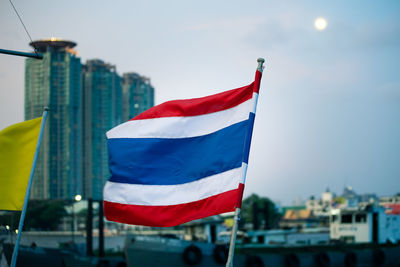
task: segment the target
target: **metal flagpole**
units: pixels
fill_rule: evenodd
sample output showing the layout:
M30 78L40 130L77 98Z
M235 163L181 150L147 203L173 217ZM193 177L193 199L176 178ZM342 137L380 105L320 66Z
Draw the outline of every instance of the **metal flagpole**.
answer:
M250 148L251 143L251 139L254 122L257 104L258 98L258 94L263 68L263 63L266 61L262 58L257 58L258 65L255 78L253 95L254 101L253 109L249 115L249 130L247 134L246 142L245 147L245 158L242 164L242 177L241 182L244 186L247 170L247 165ZM233 259L236 239L241 208L240 207L242 199L239 199L239 204L235 211L234 218L234 223L232 227L230 242L229 251L226 267L233 267Z
M23 52L12 50L0 49L0 54L14 55L17 56L27 57L39 59L43 59L43 55L39 53L31 53Z
M23 207L21 214L19 223L16 243L14 247L13 255L12 256L11 267L15 267L17 259L19 246L20 241L24 222L27 206L29 198L32 181L36 164L39 152L39 150L42 138L46 120L47 115L49 108L45 107L42 117L41 127L40 130L37 144L32 165L25 196Z

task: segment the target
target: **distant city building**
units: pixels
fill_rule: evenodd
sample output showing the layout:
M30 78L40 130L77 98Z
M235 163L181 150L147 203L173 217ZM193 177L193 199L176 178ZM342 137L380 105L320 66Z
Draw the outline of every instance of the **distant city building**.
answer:
M320 226L320 221L314 215L311 210L305 209L287 209L283 215L279 223L279 227L282 228L300 228L300 229Z
M124 73L122 81L123 94L123 98L122 109L123 107L122 115L122 119L124 122L129 120L137 115L150 108L154 105L154 89L150 82L150 79L142 76L136 73Z
M31 199L72 199L78 194L86 198L101 199L103 186L105 182L109 177L107 144L105 134L108 130L148 109L154 105L154 89L150 83L150 79L135 73L127 73L123 75L123 79L117 74L115 66L98 59L90 60L83 66L74 48L76 43L55 38L33 41L29 44L44 56L43 60L28 58L25 64L25 120L41 117L45 106L50 108L34 178L31 194Z
M342 207L346 206L347 207L357 207L360 201L360 199L356 192L355 192L351 186L346 186L344 189L342 195L340 196L346 200L345 205L342 205Z
M383 196L379 198L379 203L383 205L384 204L400 204L400 193L397 194L393 196Z
M342 202L340 206L342 208L347 207L351 207L355 208L359 206L360 205L371 204L377 202L378 202L378 198L375 194L371 193L359 194L356 193L351 186L346 186L348 187L345 187L343 192L341 196L342 200L345 200L343 204Z
M391 214L400 215L400 193L397 194L393 196L384 196L379 198L379 205L385 208L385 212L388 214Z
M330 214L330 210L332 206L334 197L335 197L335 194L329 191L331 190L327 189L326 190L326 191L322 193L321 198L322 199L318 199L313 196L312 196L307 200L306 201L306 209L311 210L315 216L320 217L324 217L328 218Z
M103 187L110 175L108 165L108 155L106 138L105 133L114 126L121 123L122 113L122 96L121 77L117 74L115 65L108 64L96 58L95 60L88 60L83 67L83 102L84 110L83 115L84 149L83 151L84 155L83 159L84 163L83 172L83 197L95 199L99 200L102 199L102 193Z
M378 203L379 201L379 199L377 195L373 193L367 193L359 195L360 199L360 203L370 204L374 203Z
M47 106L50 108L34 178L31 196L34 199L73 199L74 195L82 193L82 119L81 61L72 48L77 44L73 42L53 38L31 42L30 45L43 54L44 58L40 60L28 58L25 63L25 120L42 116L43 109Z
M331 192L330 191L328 187L324 193L323 191L321 198L323 207L324 206L331 206L332 204L333 199L335 196L335 194Z
M281 214L285 214L287 212L285 211L292 210L302 210L306 209L306 206L305 205L302 205L298 206L285 206L281 207L281 211L280 209Z

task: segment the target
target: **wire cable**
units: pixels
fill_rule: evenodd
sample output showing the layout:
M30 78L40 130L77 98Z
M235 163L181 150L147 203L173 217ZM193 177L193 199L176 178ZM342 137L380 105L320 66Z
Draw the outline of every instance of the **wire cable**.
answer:
M17 10L11 0L9 0L9 1L13 8L20 21L24 28L31 42L33 42L33 41L25 25L22 20L22 19L19 14ZM36 48L34 46L34 52L37 54Z

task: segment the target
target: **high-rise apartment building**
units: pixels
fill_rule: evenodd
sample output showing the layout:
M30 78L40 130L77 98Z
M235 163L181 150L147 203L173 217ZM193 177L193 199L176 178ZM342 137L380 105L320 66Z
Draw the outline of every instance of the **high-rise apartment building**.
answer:
M150 82L150 79L140 75L136 73L125 73L122 78L123 98L123 106L122 117L123 121L127 121L137 115L148 109L154 105L154 89Z
M110 176L108 165L108 153L105 133L114 126L121 123L122 109L122 96L121 77L117 74L115 66L97 59L88 61L83 67L83 119L84 145L83 190L84 198L90 198L100 200L102 197L103 186Z
M88 60L84 66L74 49L77 43L54 38L31 42L31 46L44 55L43 60L28 58L25 64L25 120L41 117L45 106L50 108L35 173L31 195L31 199L73 199L75 195L79 194L86 198L101 199L104 184L109 177L107 144L105 134L108 130L146 110L154 105L154 88L150 85L150 80L136 73L125 73L122 78L117 74L115 66L99 60Z
M81 61L72 48L77 44L73 42L53 38L46 40L33 41L29 44L45 56L42 60L28 58L25 63L25 120L41 116L45 106L50 108L34 178L31 196L34 199L73 199L74 195L82 193L82 104Z

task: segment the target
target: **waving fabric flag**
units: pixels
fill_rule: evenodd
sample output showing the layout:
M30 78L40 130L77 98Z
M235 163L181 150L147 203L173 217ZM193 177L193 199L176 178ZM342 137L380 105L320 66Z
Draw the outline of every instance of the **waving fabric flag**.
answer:
M8 127L0 131L0 210L22 210L26 190L36 147L38 139L42 118L35 119L15 124Z
M107 132L111 177L104 187L104 207L105 215L108 220L129 224L166 227L173 226L193 220L235 210L240 205L244 187L244 176L247 166L251 135L255 116L255 109L261 75L257 70L255 82L240 88L201 98L170 101L154 107L138 115L131 120L116 127Z

